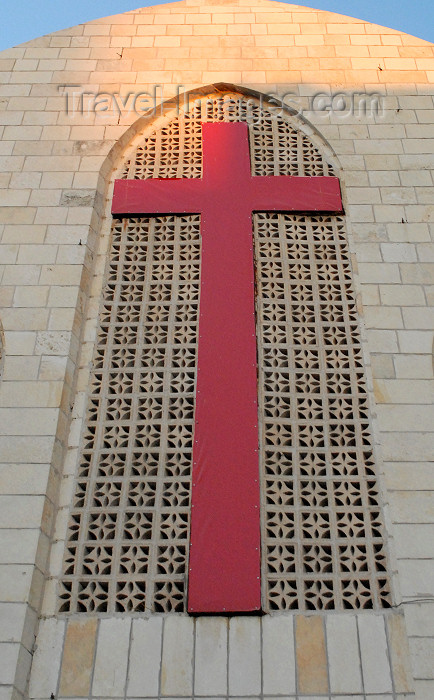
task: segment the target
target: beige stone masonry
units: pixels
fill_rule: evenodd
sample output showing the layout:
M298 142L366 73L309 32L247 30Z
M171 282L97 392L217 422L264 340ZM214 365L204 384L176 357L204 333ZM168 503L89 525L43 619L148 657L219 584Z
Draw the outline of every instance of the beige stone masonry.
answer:
M364 692L376 698L393 698L392 691L414 697L406 645L404 618L396 613L372 616L367 612L357 615L342 614L328 617L286 614L273 617L245 618L199 617L195 619L179 616L126 619L89 617L85 620L71 618L67 621L63 652L53 651L53 643L63 644L59 636L64 629L63 623L46 620L41 623L41 643L38 649L30 698L44 698L48 687L52 687L57 697L96 697L104 687L109 688L110 697L125 696L135 698L191 697L193 693L201 697L259 697L263 687L263 697L321 697L332 692L333 698L362 697ZM44 676L43 669L51 655L52 662L50 674ZM350 663L358 656L359 643L361 654L361 665ZM346 632L345 638L334 636L335 629ZM60 685L57 691L55 675L60 669ZM264 665L259 661L263 647ZM117 659L112 655L117 648ZM274 660L270 655L275 648Z
M298 675L298 688L301 693L318 694L328 692L328 677L326 653L326 645L323 620L319 617L298 617L296 620L296 648Z
M63 655L59 692L65 696L73 696L80 697L89 695L90 689L91 673L94 656L97 626L97 622L96 618L72 621L68 624Z

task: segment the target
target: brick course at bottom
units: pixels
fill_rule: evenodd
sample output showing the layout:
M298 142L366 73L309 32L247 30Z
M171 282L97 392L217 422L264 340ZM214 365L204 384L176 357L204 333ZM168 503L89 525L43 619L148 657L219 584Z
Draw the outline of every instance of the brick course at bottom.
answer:
M52 692L57 698L76 697L157 698L189 697L227 698L247 696L261 698L278 696L297 698L310 693L335 697L365 697L365 693L392 698L401 693L413 695L411 672L407 662L405 629L402 615L391 610L382 614L367 612L358 615L341 613L306 615L281 613L274 616L194 617L173 614L144 617L113 617L73 616L63 620L48 619L41 622L30 687L30 698L45 700ZM57 649L53 650L53 624L56 628ZM318 663L317 650L322 654L323 664ZM43 670L51 667L49 678Z

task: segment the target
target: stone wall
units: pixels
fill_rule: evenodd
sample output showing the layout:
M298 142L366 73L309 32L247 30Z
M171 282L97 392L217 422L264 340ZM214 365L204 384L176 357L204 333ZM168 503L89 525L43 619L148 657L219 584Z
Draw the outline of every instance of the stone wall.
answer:
M220 697L287 698L305 697L360 698L374 695L377 700L388 700L414 697L403 616L393 612L389 614L336 614L307 616L290 614L259 617L188 617L179 615L126 618L69 617L68 621L48 619L41 623L30 688L30 697L43 700L53 694L59 698L75 697L152 698Z

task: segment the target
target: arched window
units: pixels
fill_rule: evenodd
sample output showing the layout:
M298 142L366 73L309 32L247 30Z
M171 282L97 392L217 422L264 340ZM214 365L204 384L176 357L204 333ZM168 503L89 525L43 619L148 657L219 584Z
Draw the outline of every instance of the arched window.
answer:
M259 435L262 505L262 600L263 610L373 608L391 605L384 544L385 535L376 479L368 400L355 297L343 215L255 213L253 229L256 266ZM187 576L201 264L200 216L196 215L113 218L112 238L98 328L74 501L72 506L60 594L60 612L184 612ZM201 123L209 121L243 121L248 122L252 175L330 175L334 172L307 130L287 116L273 114L256 99L237 94L202 97L189 110L150 132L129 153L120 176L125 179L202 177Z

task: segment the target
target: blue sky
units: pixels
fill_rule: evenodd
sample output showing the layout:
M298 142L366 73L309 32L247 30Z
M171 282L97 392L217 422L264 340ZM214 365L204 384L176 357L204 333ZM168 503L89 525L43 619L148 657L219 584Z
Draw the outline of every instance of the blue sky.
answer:
M48 33L94 19L135 9L139 6L146 6L160 4L154 0L92 0L74 0L70 3L57 0L8 0L2 0L0 40L0 50L10 47ZM428 0L387 0L316 0L304 3L303 0L298 0L298 4L304 4L309 7L336 12L397 29L434 42L434 0Z

